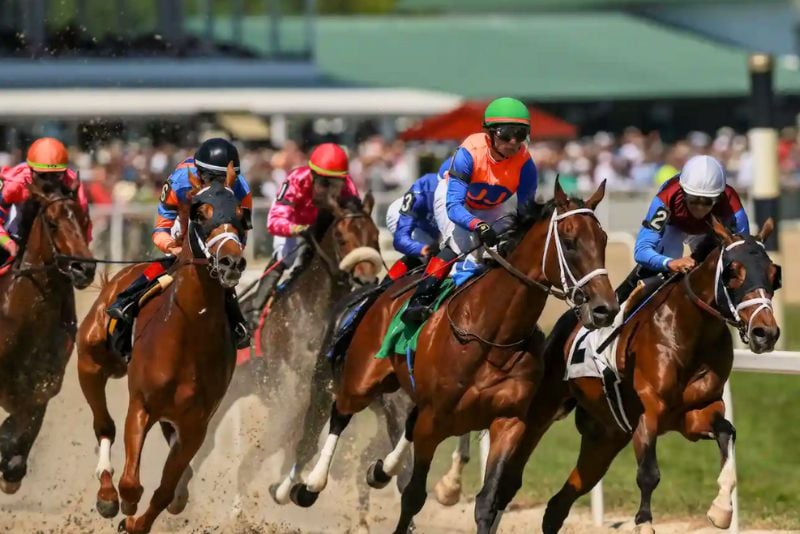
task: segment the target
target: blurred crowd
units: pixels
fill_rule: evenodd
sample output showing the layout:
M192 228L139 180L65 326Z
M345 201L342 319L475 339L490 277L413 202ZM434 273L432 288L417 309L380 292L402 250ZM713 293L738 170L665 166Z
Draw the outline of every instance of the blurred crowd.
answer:
M590 191L605 178L609 191L651 193L662 183L676 174L686 160L694 154L709 154L719 159L727 169L729 183L744 193L748 190L753 178L753 167L747 137L725 127L712 135L696 131L674 143L664 143L656 132L644 133L632 127L618 135L602 132L573 141L532 143L529 149L539 170L540 189L546 192L558 173L566 190L579 192ZM193 153L194 148L171 145L152 146L146 142L125 142L118 140L95 147L91 152L72 149L71 160L86 185L91 202L98 204L152 203L157 201L163 182L177 164ZM419 174L438 166L440 158L432 155L421 158L419 166L402 141L389 141L379 136L368 138L351 150L351 174L360 191L397 192L398 197ZM290 141L278 149L265 147L241 147L241 166L255 197L271 201L288 172L306 162L307 156L296 142ZM786 189L800 189L800 145L796 129L788 128L781 132L778 150L782 184ZM22 152L0 152L0 166L13 165L23 160ZM442 158L454 148L439 146L434 153ZM423 146L416 154L427 154Z

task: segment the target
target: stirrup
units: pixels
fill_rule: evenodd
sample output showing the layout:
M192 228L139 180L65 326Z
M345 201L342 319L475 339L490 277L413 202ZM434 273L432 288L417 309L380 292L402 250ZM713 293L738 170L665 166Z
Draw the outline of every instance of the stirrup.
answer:
M237 349L242 349L249 348L251 344L251 335L249 330L246 325L242 322L237 322L233 327L234 340L236 344Z

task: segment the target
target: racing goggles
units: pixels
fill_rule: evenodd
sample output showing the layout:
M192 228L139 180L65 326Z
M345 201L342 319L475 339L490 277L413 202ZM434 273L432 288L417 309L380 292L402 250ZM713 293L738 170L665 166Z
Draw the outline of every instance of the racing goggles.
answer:
M720 196L712 197L706 197L686 194L686 200L687 204L697 205L695 206L709 207L713 206L718 200Z
M491 128L491 131L496 138L504 142L508 142L514 139L519 142L523 142L529 137L530 129L528 126L507 124L508 125L500 125Z

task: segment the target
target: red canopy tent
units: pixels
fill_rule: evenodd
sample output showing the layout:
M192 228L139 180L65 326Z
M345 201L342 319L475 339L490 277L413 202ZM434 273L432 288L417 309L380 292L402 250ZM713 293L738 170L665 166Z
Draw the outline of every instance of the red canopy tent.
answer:
M468 101L458 107L446 113L426 118L401 133L399 138L405 141L443 141L462 140L471 134L481 131L484 111L489 101ZM531 136L533 140L558 139L574 139L577 135L577 127L559 118L535 108L529 108L532 123Z

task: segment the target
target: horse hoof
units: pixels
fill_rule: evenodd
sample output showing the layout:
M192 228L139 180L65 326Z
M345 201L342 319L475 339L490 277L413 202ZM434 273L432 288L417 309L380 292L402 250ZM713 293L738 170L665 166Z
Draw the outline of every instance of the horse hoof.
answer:
M446 476L438 481L434 489L436 499L442 506L453 506L459 502L461 493L461 484L457 481L455 481Z
M368 485L375 489L383 489L388 485L392 477L386 474L383 469L383 461L380 459L371 464L368 469L366 479Z
M21 481L11 482L5 480L0 477L0 489L3 493L8 494L14 494L20 489L21 485Z
M173 498L172 502L168 505L167 510L170 514L175 515L182 513L186 507L188 502L189 495L187 494L177 495Z
M651 522L646 522L648 523L644 523L637 525L634 529L634 534L656 534Z
M295 505L306 508L310 507L315 503L320 493L309 491L305 484L297 484L292 487L290 494L290 499Z
M114 517L118 514L119 510L119 501L106 501L98 499L96 503L96 508L99 514L103 517L109 519Z
M710 523L715 527L719 529L728 529L732 520L732 509L725 509L713 503L712 504L707 513L707 517Z
M138 507L136 503L131 503L123 500L121 504L121 509L123 514L127 516L134 516L137 511L137 507Z
M273 499L276 504L281 505L287 505L290 501L290 491L286 491L286 489L281 487L285 484L281 483L275 483L270 485L268 490L270 495Z

